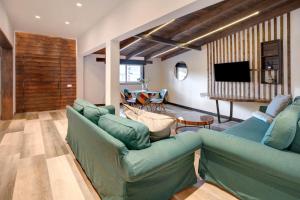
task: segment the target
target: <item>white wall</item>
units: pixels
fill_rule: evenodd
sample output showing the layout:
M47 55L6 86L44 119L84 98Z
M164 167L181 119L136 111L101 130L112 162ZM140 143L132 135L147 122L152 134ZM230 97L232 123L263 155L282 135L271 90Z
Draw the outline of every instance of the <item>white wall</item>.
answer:
M91 54L93 55L86 56L84 60L84 99L85 99L95 104L104 104L105 100L105 64L102 62L96 62L96 58L100 56L99 55Z
M4 33L12 45L14 44L14 35L13 28L11 24L6 11L3 6L2 2L0 0L0 27L1 29Z
M169 100L170 102L198 109L216 113L215 101L209 100L208 97L201 97L199 93L207 93L207 51L205 45L201 51L190 51L172 58L165 61L161 62L160 66L163 70L162 87L166 87L169 91ZM293 97L294 96L300 95L300 77L299 79L300 71L300 25L300 9L291 12L291 52L292 86ZM256 111L261 104L259 103L234 103L233 116L242 119L246 119L251 116L252 112ZM187 78L183 81L178 81L174 75L174 66L178 61L183 61L187 64L189 72ZM229 114L229 102L222 102L220 105L221 114Z
M96 62L96 57L104 57L100 55L92 54L91 55L85 56L84 59L84 98L85 99L95 104L105 104L105 62ZM160 63L159 59L154 59L153 64L145 65L145 79L150 80L148 87L152 90L161 90L161 70ZM123 91L126 87L130 90L137 90L141 89L141 84L121 84L120 86Z

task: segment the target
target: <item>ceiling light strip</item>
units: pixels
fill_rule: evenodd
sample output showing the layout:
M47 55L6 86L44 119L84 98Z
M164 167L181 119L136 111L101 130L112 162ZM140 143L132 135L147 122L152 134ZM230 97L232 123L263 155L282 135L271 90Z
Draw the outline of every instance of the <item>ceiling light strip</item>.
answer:
M140 38L132 42L120 49L121 51L128 48L129 47L138 42L142 39Z
M185 46L190 44L196 41L208 36L225 29L236 24L246 20L250 18L259 14L259 11L257 11L253 13L240 19L228 24L210 32L195 38L187 42L182 44L178 47L175 47L166 51L162 52L151 57L152 58L154 58L170 52L178 48L185 48Z
M165 51L157 54L151 57L152 58L150 59L155 58L162 55L175 50L179 48L179 46L178 48L177 46L173 48Z
M160 26L153 30L145 36L147 37L156 32L159 30L160 30L165 27L171 23L175 21L175 19L172 20ZM120 49L120 51L124 50L136 43L142 40L142 38L140 38L132 42Z
M147 37L156 32L160 30L170 24L176 20L174 19L170 21L162 25L161 25L153 30L147 34L146 33L146 37Z

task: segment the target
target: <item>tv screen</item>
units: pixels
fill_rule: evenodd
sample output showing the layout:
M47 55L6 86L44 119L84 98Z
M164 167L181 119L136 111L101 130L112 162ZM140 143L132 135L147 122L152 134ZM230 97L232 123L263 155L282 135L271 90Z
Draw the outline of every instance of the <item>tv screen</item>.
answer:
M215 81L220 82L250 82L250 74L249 61L245 61L241 62L236 62L228 63L214 64L214 69Z

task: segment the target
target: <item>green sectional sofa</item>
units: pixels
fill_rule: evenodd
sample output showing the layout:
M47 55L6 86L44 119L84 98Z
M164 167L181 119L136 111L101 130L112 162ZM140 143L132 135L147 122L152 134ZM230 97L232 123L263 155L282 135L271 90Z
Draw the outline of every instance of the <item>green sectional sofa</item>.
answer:
M166 139L151 143L149 147L139 150L130 150L126 145L114 136L118 136L119 132L115 132L127 123L128 127L135 126L123 119L119 121L117 117L104 112L103 108L100 110L99 126L90 120L84 116L85 112L80 105L74 105L74 107L67 107L68 131L66 139L72 150L76 158L79 162L95 188L103 200L167 200L177 192L196 183L196 175L194 167L194 152L201 147L200 133L186 132ZM99 127L101 124L105 129ZM89 111L89 116L93 113ZM142 130L140 125L138 130ZM106 132L105 130L110 130L110 132Z
M199 175L206 181L212 183L228 191L240 199L251 200L300 200L300 153L299 149L300 139L300 123L298 119L296 135L292 144L288 148L281 150L273 148L262 143L262 140L271 125L253 117L223 132L218 132L205 129L200 129L202 145L201 150L201 155L199 167ZM300 101L293 103L293 106L300 106ZM259 110L264 111L265 107ZM285 124L287 121L283 121Z

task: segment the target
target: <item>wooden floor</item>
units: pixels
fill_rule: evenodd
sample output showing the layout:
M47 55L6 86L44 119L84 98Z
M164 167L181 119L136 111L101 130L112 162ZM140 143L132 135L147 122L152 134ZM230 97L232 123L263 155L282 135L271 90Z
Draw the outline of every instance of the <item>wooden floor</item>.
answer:
M0 200L40 200L44 199L48 200L55 199L63 200L92 199L100 199L98 195L85 175L74 157L65 140L67 128L67 121L64 109L59 111L54 111L34 113L17 114L13 121L0 121ZM200 181L197 186L189 188L173 196L172 200L180 200L184 199L191 200L230 200L235 198L214 186Z

